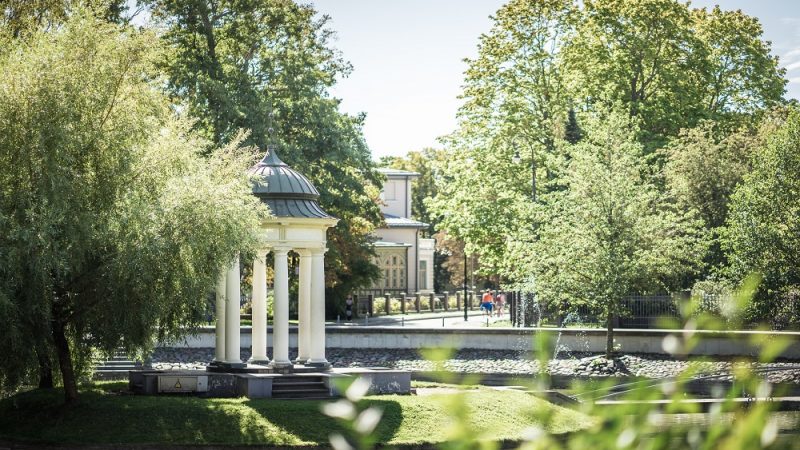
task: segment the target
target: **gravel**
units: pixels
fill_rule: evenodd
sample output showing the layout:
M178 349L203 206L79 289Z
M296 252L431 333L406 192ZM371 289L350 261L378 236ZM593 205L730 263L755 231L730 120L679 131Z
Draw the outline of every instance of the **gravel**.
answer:
M547 370L551 375L608 376L634 376L657 379L675 376L686 370L691 370L700 375L717 376L721 379L730 379L730 373L734 363L730 360L711 361L691 360L676 360L665 355L645 354L626 354L608 361L601 355L559 353L559 358L549 360ZM514 374L518 375L539 373L539 362L530 354L513 350L487 350L463 349L457 351L443 363L443 369L455 372ZM437 369L435 364L424 359L416 349L347 349L333 348L326 351L327 358L334 367L384 367L414 371L429 371ZM204 369L214 356L214 348L158 348L152 356L150 363L153 368L161 370L176 369ZM735 363L748 365L763 372L768 382L779 382L800 383L800 362L777 362L768 364L754 363ZM242 349L241 356L244 361L250 357L250 350Z

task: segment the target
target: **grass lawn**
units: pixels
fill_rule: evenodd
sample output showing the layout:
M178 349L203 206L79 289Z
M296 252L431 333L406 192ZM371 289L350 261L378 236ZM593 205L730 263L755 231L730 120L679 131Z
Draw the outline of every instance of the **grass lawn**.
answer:
M81 392L81 402L73 407L62 407L62 390L28 391L0 401L0 439L21 442L77 444L256 444L282 446L327 444L329 433L339 429L338 423L319 412L321 401L294 400L205 399L183 396L136 396L125 394L126 383L105 382L84 387ZM590 426L592 419L575 411L556 406L526 393L477 388L456 393L412 396L389 395L368 397L362 402L383 408L384 416L376 431L379 442L391 444L415 444L446 441L449 435L450 412L460 395L470 413L471 429L482 436L493 439L519 439L522 431L534 424L541 424L537 417L546 418L545 427L556 434Z

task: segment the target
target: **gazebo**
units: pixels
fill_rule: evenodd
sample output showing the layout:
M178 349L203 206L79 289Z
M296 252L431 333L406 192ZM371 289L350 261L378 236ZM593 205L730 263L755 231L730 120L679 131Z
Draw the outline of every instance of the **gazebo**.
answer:
M212 366L224 369L242 369L250 365L267 366L276 371L289 371L297 364L319 368L330 367L325 355L325 307L324 256L326 249L326 230L339 221L325 212L318 204L319 192L308 179L279 159L274 145L270 145L264 158L248 171L255 179L252 192L269 207L272 216L261 224L259 231L260 246L252 263L252 356L246 365L240 358L240 263L239 256L220 278L216 288L216 341L215 358ZM299 254L298 339L298 358L294 361L289 360L289 282L288 255L291 250ZM270 251L273 255L274 267L273 343L272 360L267 357L267 308L266 257Z

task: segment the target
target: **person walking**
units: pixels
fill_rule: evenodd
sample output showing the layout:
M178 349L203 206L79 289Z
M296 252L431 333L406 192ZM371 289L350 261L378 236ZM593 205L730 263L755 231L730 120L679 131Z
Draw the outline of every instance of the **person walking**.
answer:
M487 316L492 316L493 306L493 297L490 290L486 289L482 297L481 308Z
M501 318L504 313L504 309L506 302L506 294L503 292L498 292L495 302L496 317Z

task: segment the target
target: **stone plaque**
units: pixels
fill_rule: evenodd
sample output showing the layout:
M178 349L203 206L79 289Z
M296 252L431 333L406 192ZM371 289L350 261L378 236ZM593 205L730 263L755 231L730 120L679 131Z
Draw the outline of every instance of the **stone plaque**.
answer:
M164 393L180 393L203 392L207 392L208 388L208 376L199 376L163 375L158 376L158 391Z

